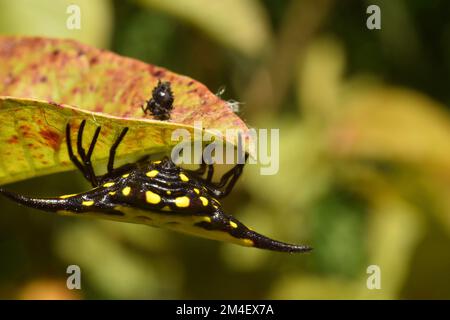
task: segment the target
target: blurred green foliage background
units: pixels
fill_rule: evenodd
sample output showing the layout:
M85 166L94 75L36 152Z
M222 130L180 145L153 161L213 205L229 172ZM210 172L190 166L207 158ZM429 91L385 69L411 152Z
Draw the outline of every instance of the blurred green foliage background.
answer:
M225 85L224 99L241 101L239 114L250 126L258 128L280 128L280 172L275 176L260 176L258 166L248 166L234 193L224 203L226 211L265 234L281 240L312 245L316 249L309 255L280 254L209 241L143 226L59 217L20 207L0 198L0 298L78 298L87 299L110 298L173 299L179 298L240 299L366 298L370 299L421 298L450 298L450 89L450 2L441 0L355 1L311 0L272 1L268 0L149 0L109 1L0 0L0 33L73 38L188 75L207 85L214 92ZM20 182L10 187L23 193L48 196L81 191L88 187L79 173L71 172ZM78 264L82 271L82 291L66 290L66 266ZM382 30L366 29L366 7L376 3L381 7ZM81 30L68 30L66 8L73 3L81 6ZM381 290L368 290L366 268L373 263L381 268Z

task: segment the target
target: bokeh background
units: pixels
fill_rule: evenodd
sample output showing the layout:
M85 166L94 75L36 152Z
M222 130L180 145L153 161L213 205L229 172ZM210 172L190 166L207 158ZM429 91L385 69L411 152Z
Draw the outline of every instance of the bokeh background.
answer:
M205 84L214 92L225 86L222 99L240 101L239 115L253 128L280 128L280 172L275 176L260 176L258 166L248 166L234 192L224 203L226 211L265 234L288 242L310 244L316 249L309 255L282 254L219 243L138 225L58 217L21 207L0 198L0 298L113 299L129 298L150 299L243 299L366 298L371 299L450 298L450 63L450 2L414 0L380 1L293 0L289 1L253 0L114 0L38 0L0 0L0 34L35 35L72 38L190 76ZM10 186L19 192L49 196L80 191L89 187L79 173L70 172L23 181ZM82 290L69 291L66 287L66 267L71 264L80 265L82 272ZM82 13L81 30L65 29L68 4L79 4ZM381 7L382 30L368 30L366 9L372 3ZM381 268L381 290L367 290L367 267L374 264Z

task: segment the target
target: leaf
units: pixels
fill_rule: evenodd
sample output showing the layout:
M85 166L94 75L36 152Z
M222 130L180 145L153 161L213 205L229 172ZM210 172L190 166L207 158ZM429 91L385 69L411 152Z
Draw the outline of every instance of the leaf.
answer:
M288 273L280 277L272 289L270 299L394 299L400 297L408 271L408 267L417 245L423 236L424 225L423 220L415 209L401 199L394 196L386 200L386 194L376 199L374 207L370 211L368 218L367 239L369 254L368 262L381 268L381 290L372 290L367 288L367 281L371 274L367 272L367 267L360 268L356 279L333 276L322 276Z
M264 10L259 1L251 0L244 1L238 0L217 1L203 0L174 0L170 1L158 0L138 0L137 2L141 3L145 6L161 10L187 21L195 25L217 40L250 56L258 55L264 47L269 43L270 37L268 22L268 18Z
M380 171L391 185L398 188L414 202L426 204L427 211L434 212L443 226L450 230L450 217L449 213L450 203L448 195L450 183L450 117L444 106L423 94L407 89L366 85L359 88L353 85L342 107L341 119L332 124L330 130L330 151L336 159L343 159L353 165L347 171L354 175L355 171L354 160L371 160L367 164L376 161L395 168L395 174ZM356 181L358 190L365 190L361 186L361 181ZM371 184L362 184L366 187Z
M342 46L336 39L328 37L321 37L310 44L305 51L299 56L298 71L298 87L297 94L301 112L310 117L311 116L321 119L329 119L335 116L339 109L339 104L341 99L343 80L343 76L345 68L345 54Z
M117 241L111 241L112 235L97 227L108 224L79 223L63 229L64 232L58 232L57 253L66 261L76 261L82 267L83 277L106 297L114 299L125 298L129 299L142 297L157 298L162 286L170 292L175 289L178 278L172 272L173 268L167 267L163 268L158 266L158 262L153 259L148 259L123 245ZM73 239L78 239L77 246L81 250L73 250ZM109 268L103 268L106 264ZM93 255L97 258L92 259Z
M57 1L51 0L17 0L15 1L0 1L0 34L6 34L35 35L51 37L69 38L100 47L107 47L110 40L110 36L113 25L113 7L110 0L61 0ZM67 12L70 5L77 5L80 9L80 29L70 29L66 27L67 20L73 15Z
M450 171L450 118L444 107L426 96L407 89L378 87L368 87L364 89L349 89L352 91L342 108L340 120L333 124L330 130L331 144L331 151L337 155L359 159L377 159L415 165L428 170L438 168Z
M171 141L171 134L176 129L184 128L192 133L194 121L202 121L203 128L221 130L231 129L242 130L245 140L248 129L242 120L233 113L226 103L213 94L203 85L189 78L175 74L165 69L89 47L70 40L59 40L38 38L0 37L0 80L0 122L2 126L0 133L0 184L73 168L68 160L65 145L65 124L74 119L77 126L82 119L91 119L85 134L91 138L96 125L102 125L102 131L94 153L93 160L106 159L109 148L122 128L126 126L131 128L118 151L118 157L169 151L178 141ZM141 107L149 97L159 79L171 82L175 98L174 107L170 121L153 120L142 112Z

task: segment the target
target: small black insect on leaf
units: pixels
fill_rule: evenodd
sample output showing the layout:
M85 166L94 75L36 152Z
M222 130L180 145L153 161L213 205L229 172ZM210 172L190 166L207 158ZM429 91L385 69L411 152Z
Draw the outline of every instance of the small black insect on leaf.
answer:
M141 108L146 115L148 111L158 120L168 120L170 117L170 113L173 108L174 97L171 88L170 82L162 82L159 79L157 86L153 89L152 94L152 98L146 102L146 106Z

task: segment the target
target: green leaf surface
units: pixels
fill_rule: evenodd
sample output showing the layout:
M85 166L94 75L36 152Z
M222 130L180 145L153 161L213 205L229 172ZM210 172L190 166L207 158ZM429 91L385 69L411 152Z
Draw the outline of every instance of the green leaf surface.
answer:
M69 38L77 40L90 45L103 48L108 46L113 25L113 6L110 0L40 0L16 0L12 1L6 0L0 0L0 34L15 35L39 36L63 38ZM67 28L67 21L70 21L73 16L72 6L77 6L80 10L80 29Z
M38 38L0 37L0 147L0 184L11 182L39 175L71 169L65 145L65 127L69 120L72 124L72 139L82 119L88 120L84 143L86 148L97 126L101 124L102 130L93 157L93 161L106 159L111 145L124 126L130 128L118 152L119 158L169 151L178 141L171 141L172 130L183 128L193 133L194 121L201 121L204 129L216 129L223 133L228 129L240 130L246 140L248 129L244 122L231 111L226 102L214 95L203 85L190 78L173 73L168 70L87 46L74 41ZM171 82L175 98L174 107L170 121L158 121L143 113L141 107L150 97L152 88L157 84L158 79Z
M184 20L194 25L228 47L230 47L250 56L256 56L270 43L271 37L269 26L269 20L263 6L259 1L253 0L229 0L221 1L199 0L173 0L169 1L161 0L135 0L148 8L154 8L168 13Z

